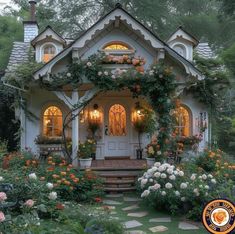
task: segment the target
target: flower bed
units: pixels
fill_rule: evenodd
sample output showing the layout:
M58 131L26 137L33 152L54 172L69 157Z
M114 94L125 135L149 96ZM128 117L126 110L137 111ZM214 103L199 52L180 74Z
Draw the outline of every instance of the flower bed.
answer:
M97 202L103 194L102 183L91 170L82 172L76 170L61 157L49 157L46 162L41 162L34 158L30 152L25 152L23 153L15 153L7 155L4 159L3 165L4 169L0 169L0 184L8 184L13 185L13 189L0 193L0 203L2 203L5 208L1 210L0 217L0 221L10 230L15 225L20 225L18 219L22 219L26 222L32 223L32 226L41 219L51 219L53 220L61 218L61 213L65 206L66 202ZM15 203L16 205L10 209L7 205Z
M146 171L138 180L141 193L141 197L145 199L149 204L159 209L165 210L173 214L187 214L189 218L200 219L202 210L205 203L212 199L221 197L232 198L233 196L232 192L233 184L231 181L222 181L221 178L216 176L216 173L206 173L200 168L195 167L197 171L188 173L183 169L177 168L173 165L166 163L161 164L160 162L156 162L153 167ZM187 165L184 165L185 168Z

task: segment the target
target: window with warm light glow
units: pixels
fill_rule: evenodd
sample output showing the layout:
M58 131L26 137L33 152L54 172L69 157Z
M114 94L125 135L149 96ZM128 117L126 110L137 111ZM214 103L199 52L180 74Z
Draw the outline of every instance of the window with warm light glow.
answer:
M122 105L118 104L116 104L112 106L109 111L109 131L111 136L125 136L126 134L126 113L125 109Z
M55 46L51 45L46 45L43 49L43 59L42 57L43 62L47 63L48 62L56 55L56 50Z
M60 109L58 107L54 106L50 106L44 111L43 118L43 134L48 137L61 137L62 135L62 113Z
M125 45L121 43L114 43L110 44L104 47L104 50L129 50L129 48Z
M190 114L188 109L182 106L181 106L175 109L175 121L176 119L175 133L176 135L183 136L187 137L191 135L191 119Z

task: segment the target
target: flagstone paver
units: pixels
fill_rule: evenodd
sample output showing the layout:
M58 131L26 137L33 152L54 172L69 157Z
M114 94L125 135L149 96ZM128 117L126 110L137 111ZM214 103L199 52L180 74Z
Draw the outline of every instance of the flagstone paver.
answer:
M149 222L159 222L166 223L171 222L171 218L169 217L162 217L160 218L154 218L149 220Z
M142 200L142 199L134 197L124 197L124 201L129 202L137 202Z
M138 217L139 218L144 217L148 215L148 212L144 211L140 211L142 212L128 213L128 215L126 216L133 217Z
M124 222L123 224L126 229L138 227L142 226L143 224L135 220L131 220L131 221Z
M133 210L140 208L138 205L131 205L133 206L129 206L121 209L124 211L128 211Z
M148 229L150 230L150 231L154 233L160 232L164 232L168 230L168 228L164 226L156 226Z
M134 230L125 232L127 234L146 234L146 232L139 230Z
M199 227L190 223L186 222L179 222L179 227L178 225L179 229L184 230L195 230L199 229Z
M123 194L121 193L117 194L108 194L104 197L111 198L116 198L123 197Z
M116 201L112 200L108 200L104 199L103 202L103 204L110 205L121 205L124 203Z

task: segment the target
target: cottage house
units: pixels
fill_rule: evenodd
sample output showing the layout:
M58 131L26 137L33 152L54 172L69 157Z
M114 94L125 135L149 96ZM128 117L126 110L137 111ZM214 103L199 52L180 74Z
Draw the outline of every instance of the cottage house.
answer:
M12 72L18 65L28 61L31 53L35 61L44 65L34 73L34 77L27 90L21 90L24 105L36 118L30 118L27 114L25 108L17 109L16 114L21 123L21 149L28 147L38 154L41 148L34 141L39 135L49 138L61 138L63 131L63 123L69 112L73 117L65 131L66 137L72 139L72 156L75 160L79 141L84 141L90 133L88 130L89 120L100 124L99 129L95 134L97 139L96 158L98 160L109 158L126 157L135 159L138 146L138 135L133 126L132 121L135 114L137 105L150 105L145 97L133 98L130 90L112 91L101 92L88 81L75 88L68 85L59 90L47 89L38 85L37 81L41 79L50 80L50 75L62 73L76 58L83 60L96 53L101 52L114 58L125 56L129 58L140 58L147 62L140 68L146 70L154 63L163 61L165 65L173 67L173 73L175 74L180 104L176 109L177 121L175 128L178 134L187 137L202 134L202 140L199 145L199 150L203 149L210 140L208 116L207 108L200 103L190 94L182 92L185 83L204 79L204 75L193 65L193 53L200 42L180 26L166 41L162 40L132 16L119 4L112 10L77 38L73 40L67 40L57 33L50 25L40 32L35 17L35 9L36 1L30 1L31 7L31 19L24 22L24 41L14 43L6 73ZM128 69L134 65L122 63L104 64L109 70ZM74 105L85 100L90 100L87 105L79 109L73 110ZM142 148L151 141L150 136L142 135Z

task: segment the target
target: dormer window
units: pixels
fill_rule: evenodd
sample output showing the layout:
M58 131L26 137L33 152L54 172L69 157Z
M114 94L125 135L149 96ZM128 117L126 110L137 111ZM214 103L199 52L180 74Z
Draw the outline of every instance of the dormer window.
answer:
M45 63L49 62L54 56L55 58L56 52L56 48L55 46L50 44L51 45L48 45L44 46L43 51L42 57L42 61Z
M106 53L107 54L115 55L115 54L117 55L132 54L134 53L134 49L130 46L127 44L123 42L122 42L114 41L116 42L111 42L107 44L104 47L103 45L102 51Z

